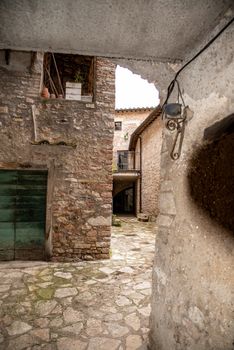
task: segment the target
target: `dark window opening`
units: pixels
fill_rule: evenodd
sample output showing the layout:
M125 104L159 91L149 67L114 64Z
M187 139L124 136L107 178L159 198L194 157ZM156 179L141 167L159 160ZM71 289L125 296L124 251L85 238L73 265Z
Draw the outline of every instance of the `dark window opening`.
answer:
M94 57L78 55L54 53L46 53L44 56L44 79L43 83L45 92L42 91L42 97L62 98L87 102L92 102L94 93Z
M115 131L119 131L122 130L122 122L118 121L119 122L115 122Z

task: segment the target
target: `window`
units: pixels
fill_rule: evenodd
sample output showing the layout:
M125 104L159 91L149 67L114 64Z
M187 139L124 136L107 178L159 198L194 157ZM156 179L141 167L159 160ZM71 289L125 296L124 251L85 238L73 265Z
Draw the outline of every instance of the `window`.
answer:
M48 92L48 97L55 98L64 98L70 100L75 100L87 102L92 102L94 90L94 57L78 55L54 53L46 53L44 56L44 79L43 83Z
M121 121L117 121L116 123L115 121L115 131L119 131L122 130L122 122Z

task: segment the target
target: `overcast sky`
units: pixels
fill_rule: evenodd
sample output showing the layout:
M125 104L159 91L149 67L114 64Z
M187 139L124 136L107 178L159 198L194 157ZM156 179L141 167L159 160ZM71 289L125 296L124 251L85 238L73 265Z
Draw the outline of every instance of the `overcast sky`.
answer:
M141 78L140 75L133 74L130 70L117 66L116 71L116 100L115 105L116 109L124 108L149 107L156 107L159 103L158 92L153 83L148 83L148 81Z

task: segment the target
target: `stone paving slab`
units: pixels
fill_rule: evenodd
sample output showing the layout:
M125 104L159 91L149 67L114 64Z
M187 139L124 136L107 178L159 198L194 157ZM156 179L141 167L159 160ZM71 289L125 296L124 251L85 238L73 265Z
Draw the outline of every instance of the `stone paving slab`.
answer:
M153 223L141 223L133 219L125 218L121 227L114 227L112 234L112 256L111 260L73 263L27 262L0 262L0 350L116 350L125 350L146 349L150 309L151 283L151 275L154 250L155 235Z

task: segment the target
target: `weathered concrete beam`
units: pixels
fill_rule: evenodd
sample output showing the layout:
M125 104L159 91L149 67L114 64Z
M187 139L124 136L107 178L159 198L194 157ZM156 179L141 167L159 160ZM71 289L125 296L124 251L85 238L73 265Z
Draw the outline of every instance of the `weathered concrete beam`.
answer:
M141 0L137 1L133 0L95 0L70 0L66 1L60 0L53 1L25 0L1 0L0 5L0 48L41 51L49 51L113 57L125 57L146 60L150 59L163 61L183 59L195 44L201 41L204 36L214 27L220 17L231 4L233 0L192 0L188 1L172 0L165 1L159 0Z

